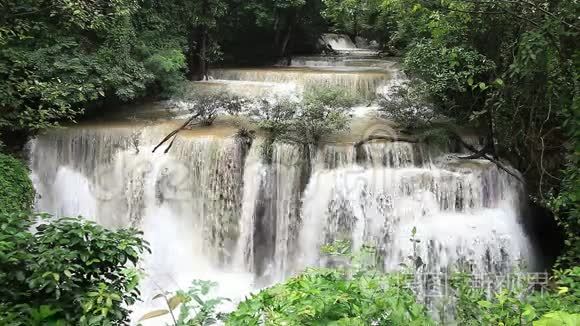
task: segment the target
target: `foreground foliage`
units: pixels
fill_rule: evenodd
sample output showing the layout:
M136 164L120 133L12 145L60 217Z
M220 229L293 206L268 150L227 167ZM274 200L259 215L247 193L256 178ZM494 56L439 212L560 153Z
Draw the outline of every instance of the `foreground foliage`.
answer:
M137 289L139 274L135 267L141 254L147 249L147 245L141 238L141 234L134 230L109 231L93 223L74 218L50 219L44 216L39 220L37 216L26 213L0 213L0 325L103 325L124 324L128 322L128 306L138 300L139 294Z
M241 303L236 311L229 316L227 325L296 325L428 325L433 323L427 315L425 307L416 303L414 293L405 285L409 278L399 275L375 275L363 273L348 277L348 271L333 269L313 269L293 278L286 282L263 291Z
M153 299L164 299L167 309L161 309L149 312L139 319L140 322L163 316L170 315L174 326L194 326L213 325L225 319L225 314L216 311L222 303L230 299L219 297L213 297L211 292L218 284L214 282L198 280L194 280L190 288L185 291L178 291L173 294L166 292L156 295ZM179 314L175 314L176 309L179 308Z
M261 291L240 303L236 311L230 314L227 320L227 325L362 325L429 325L435 323L428 315L426 307L418 303L414 293L408 285L413 275L400 273L385 274L378 270L377 251L371 246L364 246L359 252L353 253L349 242L339 240L324 246L321 250L336 267L330 268L315 268L307 270L283 283Z
M34 191L25 166L22 162L8 155L0 154L0 258L0 325L116 325L128 323L128 306L138 300L139 294L137 287L140 273L135 268L141 256L147 249L147 243L142 240L142 234L135 230L124 230L110 231L91 222L77 218L53 218L48 216L31 213Z
M360 253L350 254L349 245L339 241L322 249L332 257L341 257L342 267L310 269L282 283L261 291L242 302L235 311L228 316L227 325L420 325L428 325L456 323L460 325L531 325L536 326L559 325L577 325L580 321L580 267L554 272L553 287L539 291L531 286L531 280L525 274L513 275L519 281L504 283L501 288L491 292L483 287L478 287L470 274L457 272L450 275L450 285L455 291L448 297L439 297L440 303L432 307L430 311L415 294L412 285L414 278L421 275L422 260L415 254L409 257L412 263L401 272L385 273L378 270L376 250L366 245ZM435 320L430 316L439 316Z
M34 196L34 190L31 181L28 176L28 170L22 162L11 156L0 153L0 214L4 213L22 211L26 212L31 209Z
M530 286L529 279L521 278L516 282L509 284L509 288L503 288L490 295L483 289L471 286L471 276L464 274L456 274L453 278L453 286L457 289L456 318L457 322L462 325L532 325L536 326L547 325L577 325L580 321L580 269L579 267L564 271L556 271L553 280L556 288L548 289L548 292L536 292Z

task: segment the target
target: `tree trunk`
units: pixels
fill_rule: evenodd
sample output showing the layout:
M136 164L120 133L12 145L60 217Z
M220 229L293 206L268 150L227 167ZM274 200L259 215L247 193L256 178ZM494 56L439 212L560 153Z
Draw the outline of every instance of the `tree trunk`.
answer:
M188 72L188 78L193 81L197 81L206 79L208 74L208 64L207 51L209 35L208 26L199 24L201 25L194 25L190 27L190 31L188 38L189 52L187 56ZM209 1L203 0L201 16L205 16L209 11Z
M490 145L490 154L491 154L493 158L498 159L497 150L497 143L495 135L495 123L493 117L493 107L490 107L488 111L488 126L489 130L488 137L488 144L486 144L486 146Z
M188 79L192 80L196 80L196 71L198 70L199 62L199 57L197 51L198 46L197 37L198 30L195 26L191 26L189 30L188 39L187 65L188 70L187 75Z
M273 47L272 49L274 53L278 48L278 44L280 43L281 28L279 27L283 24L280 23L281 19L279 10L276 8L274 12L274 17L275 17L273 29L274 33Z
M188 38L189 50L187 56L188 74L188 78L193 81L197 81L205 79L207 76L208 71L207 56L207 47L208 37L207 28L204 26L196 26L191 28L191 31Z
M288 26L285 33L284 37L279 46L278 56L280 57L284 57L287 51L287 48L297 21L297 17L298 15L295 10L291 10L293 11L287 16L289 17L288 22Z
M207 28L204 27L202 32L201 35L201 44L199 56L200 56L200 68L198 78L198 80L206 80L208 75L208 64L207 51L208 35Z

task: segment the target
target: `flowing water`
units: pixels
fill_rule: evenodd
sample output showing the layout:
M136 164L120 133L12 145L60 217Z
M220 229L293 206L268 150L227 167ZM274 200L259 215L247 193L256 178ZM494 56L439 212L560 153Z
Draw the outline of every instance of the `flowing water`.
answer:
M522 227L523 187L512 177L485 160L458 160L452 146L431 147L413 142L370 142L360 145L357 141L377 132L376 123L364 118L354 119L351 134L336 136L334 140L315 147L276 142L268 155L264 154L264 139L259 135L251 142L235 137L236 125L227 123L182 132L169 151L152 153L153 147L170 131L180 125L180 121L161 114L142 119L86 124L53 130L30 141L30 162L33 180L38 193L35 209L59 215L83 216L111 228L130 226L141 228L153 251L143 263L147 276L142 286L144 302L136 307L135 317L164 305L151 299L159 291L186 288L192 279L210 279L220 282L218 294L238 299L256 289L282 280L306 267L326 264L319 247L335 240L350 240L356 250L369 242L377 247L385 270L394 270L414 252L423 258L428 273L443 273L459 265L469 265L472 271L480 273L507 273L525 261L533 269L534 255ZM253 69L216 69L212 73L216 80L194 84L195 89L209 91L213 87L248 97L262 96L275 89L296 95L297 88L324 82L341 85L363 94L375 93L381 85L388 88L398 74L395 61L375 59L351 59L347 58L295 60L296 67ZM414 227L419 244L415 249L409 239ZM380 124L384 132L394 132L388 124ZM317 61L311 67L308 60Z
M243 81L292 85L301 90L308 89L322 85L335 86L342 87L353 92L353 95L359 95L366 98L376 95L379 87L384 86L389 79L389 71L375 67L358 67L346 66L342 67L337 66L333 67L282 67L260 68L230 69L215 69L210 72L210 76L216 80Z

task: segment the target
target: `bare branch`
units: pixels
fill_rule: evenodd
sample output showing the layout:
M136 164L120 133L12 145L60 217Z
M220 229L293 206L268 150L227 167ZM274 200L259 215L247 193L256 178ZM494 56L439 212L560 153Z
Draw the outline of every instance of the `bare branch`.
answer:
M369 137L354 144L354 147L359 147L368 142L375 140L384 140L394 142L398 141L412 143L418 143L419 141L415 139L409 138L396 137L388 136L377 135L373 136L369 136Z
M478 158L482 158L487 160L493 163L500 169L504 171L515 178L519 181L523 183L524 183L524 180L518 175L514 173L503 164L503 163L496 159L487 155L487 154L484 153L480 155L477 155ZM464 142L458 134L452 133L454 137L462 146L471 151L475 153L480 153L477 149L470 145ZM462 156L462 159L469 159L467 158L463 158Z
M200 113L196 113L181 126L173 131L169 134L154 148L152 152L154 153L157 149L173 137L173 140L165 151L166 154L173 144L176 135L182 130L188 127L193 120L199 117Z

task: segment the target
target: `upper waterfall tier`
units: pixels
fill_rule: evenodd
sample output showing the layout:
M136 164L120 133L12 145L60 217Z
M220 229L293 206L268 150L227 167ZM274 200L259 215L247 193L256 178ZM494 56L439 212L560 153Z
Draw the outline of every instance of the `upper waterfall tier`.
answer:
M329 33L321 35L321 39L333 49L336 50L348 50L357 48L353 41L348 36L343 34L338 34Z
M359 47L351 40L349 36L342 34L338 34L328 33L322 35L320 40L323 45L326 45L336 52L346 55L360 57L370 57L375 56L379 53L374 50L367 47Z
M304 67L276 67L272 68L214 69L210 73L212 78L220 80L230 80L260 82L266 82L286 84L293 84L303 89L310 88L322 85L339 86L350 90L355 94L364 97L373 97L380 89L380 87L385 85L391 76L389 72L379 68L359 67L335 67L331 69Z
M189 84L190 88L194 95L221 95L226 94L250 99L261 98L291 98L299 96L302 90L295 83L285 82L281 83L279 82L257 81L218 79L194 82Z
M398 61L395 59L379 59L375 57L365 58L354 58L350 56L317 56L314 55L310 56L295 56L290 59L290 66L301 67L359 67L380 68L388 70L393 70L398 69ZM288 60L282 60L277 64L280 66L288 66Z

